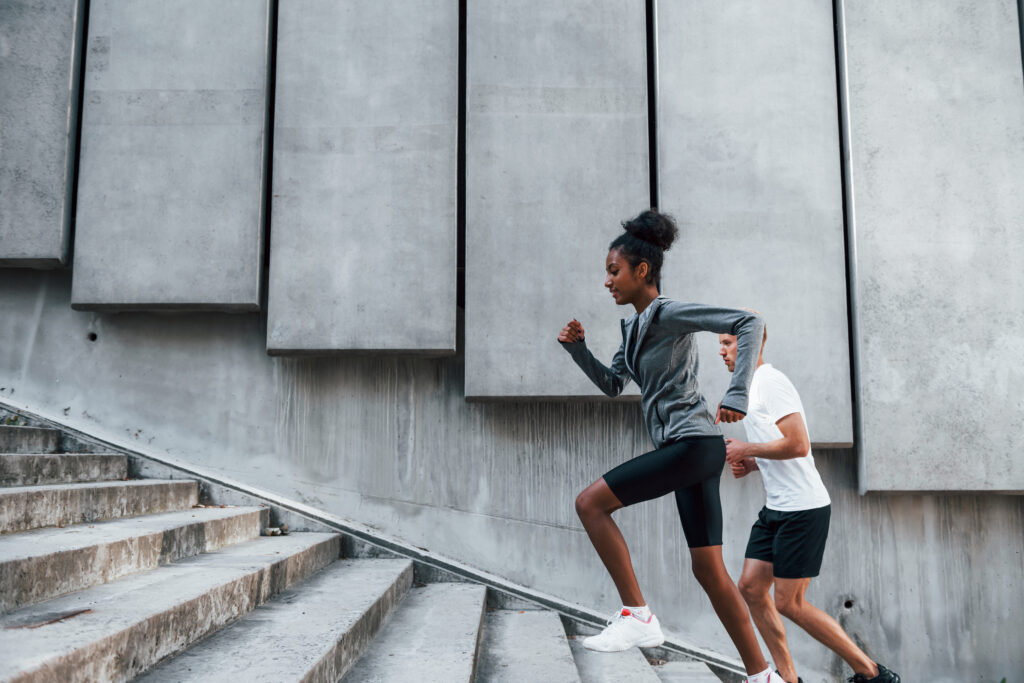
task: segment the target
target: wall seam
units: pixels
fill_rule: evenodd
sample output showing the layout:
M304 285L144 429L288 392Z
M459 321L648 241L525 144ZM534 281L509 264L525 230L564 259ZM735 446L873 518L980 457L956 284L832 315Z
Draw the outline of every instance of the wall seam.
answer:
M1019 39L1019 44L1021 52L1022 70L1022 83L1024 83L1024 0L1017 0Z
M86 69L86 64L88 51L90 0L82 0L80 15L81 24L80 43L73 46L74 53L72 73L72 79L77 78L77 85L72 82L72 93L77 101L73 103L75 120L73 126L69 125L69 131L73 127L73 138L67 141L67 153L70 157L67 161L65 180L66 184L65 197L66 204L64 216L67 222L67 247L63 255L64 261L61 265L70 269L73 263L77 213L78 183L80 167ZM74 72L77 65L77 74Z
M466 235L466 146L467 108L466 104L467 82L466 48L467 44L467 0L459 0L458 33L457 140L456 178L457 286L456 307L465 309ZM458 353L464 347L457 334L456 343Z
M853 176L848 91L845 10L844 0L833 0L833 18L836 72L837 102L837 121L839 134L841 189L846 261L848 334L848 345L850 354L851 408L853 424L853 449L856 456L858 489L861 496L866 493L865 481L866 477L863 442L863 426L859 400L860 396L859 375L860 361L858 343L859 335L856 223L854 184Z
M657 0L646 0L647 58L648 131L649 174L650 188L650 205L654 208L659 207L660 197L660 188L658 148L657 140L658 136L658 91L659 87L658 70L657 4Z
M279 13L278 0L269 0L268 11L267 42L266 108L265 112L263 194L260 258L259 290L258 299L261 334L266 338L268 323L268 313L270 262L271 218L273 199L273 155L276 100L277 32Z

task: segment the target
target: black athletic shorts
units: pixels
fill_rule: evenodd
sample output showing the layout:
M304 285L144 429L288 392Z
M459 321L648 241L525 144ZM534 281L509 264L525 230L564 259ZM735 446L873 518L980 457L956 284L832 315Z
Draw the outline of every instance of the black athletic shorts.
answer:
M720 476L725 462L725 446L723 437L717 435L686 438L625 462L604 475L604 481L622 504L626 506L660 497L674 491L678 511L689 548L722 545L722 512L719 491Z
M805 578L818 576L820 570L829 527L831 505L813 509L788 512L771 510L763 506L751 531L745 554L747 558L773 563L773 575L777 578Z

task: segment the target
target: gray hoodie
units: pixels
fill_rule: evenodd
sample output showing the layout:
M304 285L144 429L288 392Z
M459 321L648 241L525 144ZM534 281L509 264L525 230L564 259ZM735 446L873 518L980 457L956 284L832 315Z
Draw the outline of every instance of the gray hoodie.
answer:
M745 414L747 409L748 388L757 364L763 333L763 321L758 315L745 311L679 302L660 296L646 308L642 317L635 315L621 321L623 341L609 368L595 358L583 341L562 344L587 376L608 396L618 396L631 378L642 389L641 407L650 437L657 448L687 437L717 435L721 433L714 421L714 414L701 394L697 379L698 353L693 333L701 331L737 335L737 357L731 383L721 406Z

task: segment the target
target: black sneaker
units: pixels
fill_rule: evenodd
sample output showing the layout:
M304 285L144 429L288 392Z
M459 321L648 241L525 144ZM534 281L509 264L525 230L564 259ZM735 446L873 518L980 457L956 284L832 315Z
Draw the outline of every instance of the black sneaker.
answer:
M781 676L781 675L777 669L775 672L778 676L778 677L784 681L786 680ZM798 677L797 683L803 683L802 678Z
M879 671L878 675L873 678L868 678L862 674L856 674L847 680L850 683L901 683L901 679L899 675L880 664L875 663Z

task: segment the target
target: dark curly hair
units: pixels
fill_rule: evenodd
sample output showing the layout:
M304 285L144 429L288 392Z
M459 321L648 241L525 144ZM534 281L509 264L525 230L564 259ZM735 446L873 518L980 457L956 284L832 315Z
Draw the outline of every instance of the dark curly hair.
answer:
M610 244L609 251L618 249L634 270L642 261L648 263L649 270L646 278L646 282L653 283L660 290L661 270L664 258L664 252L668 250L678 235L678 229L673 218L669 215L660 213L656 208L644 211L631 220L623 221L622 225L624 232Z

